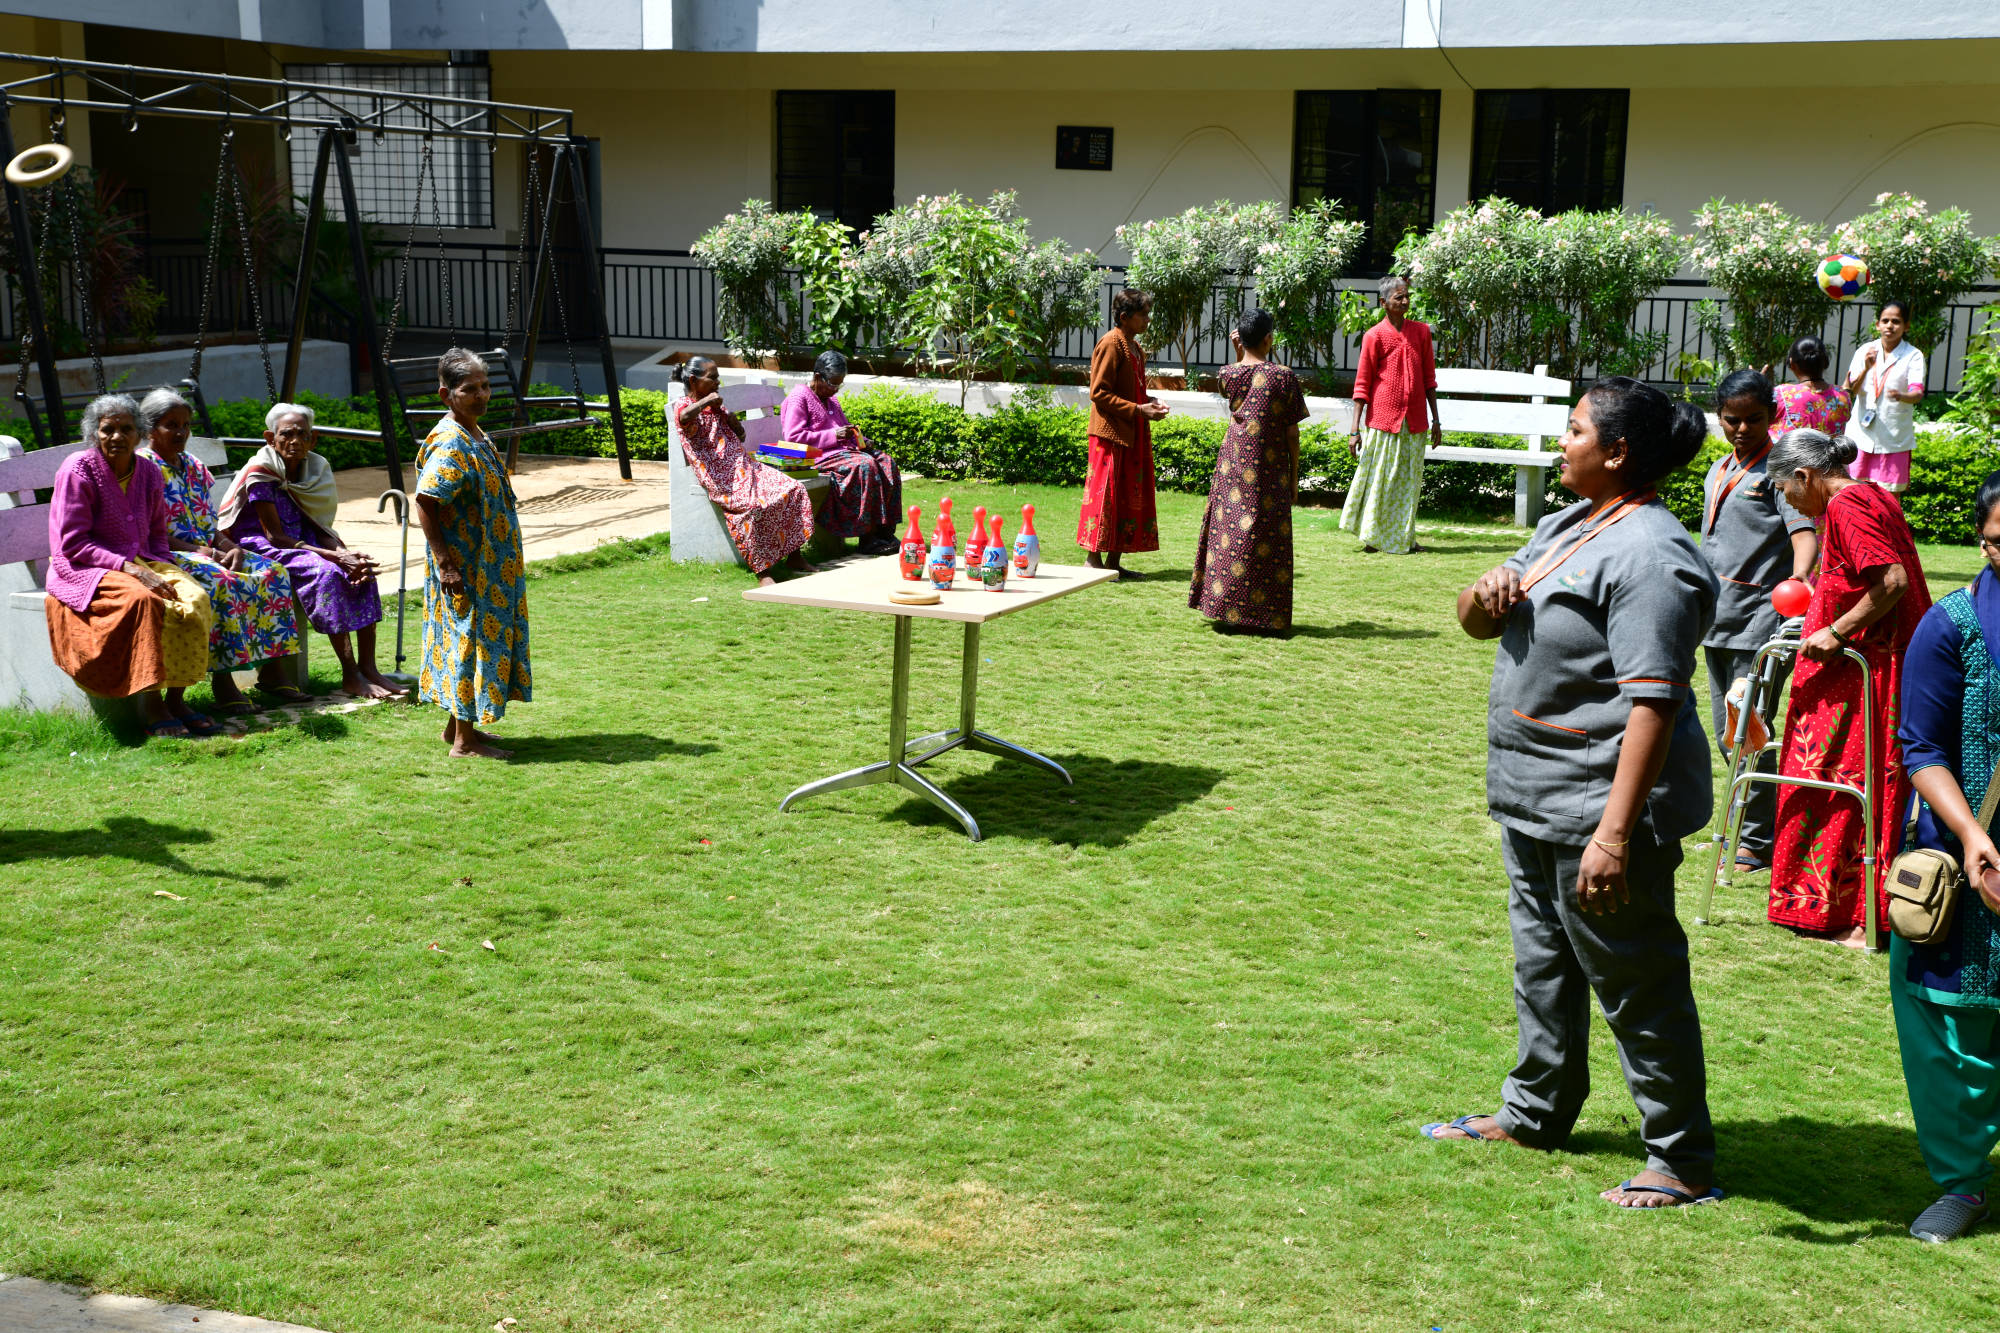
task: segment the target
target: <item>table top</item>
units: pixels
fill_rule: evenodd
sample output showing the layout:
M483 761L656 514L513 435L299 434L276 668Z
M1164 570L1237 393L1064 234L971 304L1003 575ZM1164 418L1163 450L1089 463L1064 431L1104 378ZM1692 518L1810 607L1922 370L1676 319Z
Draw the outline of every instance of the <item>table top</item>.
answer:
M888 599L891 589L930 586L928 579L916 584L901 578L899 555L887 555L852 562L808 576L744 591L746 600L975 623L981 623L1115 579L1117 571L1042 563L1033 579L1011 574L1003 591L990 591L968 580L962 571L953 588L940 592L940 602L933 605L902 605Z

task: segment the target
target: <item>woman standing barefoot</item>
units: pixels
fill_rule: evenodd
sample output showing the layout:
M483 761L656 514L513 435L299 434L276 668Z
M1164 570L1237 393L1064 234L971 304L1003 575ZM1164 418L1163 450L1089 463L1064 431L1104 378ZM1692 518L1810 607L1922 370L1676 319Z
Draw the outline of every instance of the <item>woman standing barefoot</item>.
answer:
M1166 406L1150 399L1145 387L1145 356L1137 340L1149 325L1152 296L1126 287L1113 296L1112 309L1115 327L1101 338L1093 352L1090 370L1090 409L1086 491L1079 515L1077 543L1087 551L1087 566L1117 570L1121 579L1137 579L1140 575L1121 566L1123 553L1159 550L1154 465L1149 424L1168 415Z

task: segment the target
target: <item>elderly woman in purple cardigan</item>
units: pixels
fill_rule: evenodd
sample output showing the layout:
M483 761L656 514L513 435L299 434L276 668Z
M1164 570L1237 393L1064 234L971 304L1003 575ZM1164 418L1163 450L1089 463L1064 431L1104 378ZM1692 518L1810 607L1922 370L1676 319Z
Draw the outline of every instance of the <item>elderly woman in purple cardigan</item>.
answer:
M827 349L815 360L812 382L792 391L781 407L781 422L787 442L809 445L819 451L812 464L830 480L830 493L818 525L839 538L859 537L861 554L893 554L898 548L894 525L902 511L901 476L894 461L852 427L836 399L848 369L843 354Z
M93 400L82 414L81 435L86 447L64 462L55 479L49 509L50 554L45 607L53 661L87 693L106 698L139 697L149 733L177 737L211 734L218 729L204 716L182 705L178 714L170 710L160 689L192 686L207 677L213 612L206 592L172 562L162 473L138 458L140 406L129 396L111 393Z

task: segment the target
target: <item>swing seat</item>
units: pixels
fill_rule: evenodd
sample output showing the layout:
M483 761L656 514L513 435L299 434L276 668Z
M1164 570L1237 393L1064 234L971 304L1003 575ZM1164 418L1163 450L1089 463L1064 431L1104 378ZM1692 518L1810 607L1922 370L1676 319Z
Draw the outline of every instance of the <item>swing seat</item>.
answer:
M593 402L579 394L523 395L517 379L512 359L505 350L496 348L479 354L486 369L492 393L485 421L493 423L512 419L513 425L488 425L488 438L509 441L509 470L518 456L519 438L588 427L612 409L609 402ZM392 359L387 365L403 418L414 439L421 441L445 412L437 394L437 357ZM548 419L530 420L530 413L551 411L561 414Z

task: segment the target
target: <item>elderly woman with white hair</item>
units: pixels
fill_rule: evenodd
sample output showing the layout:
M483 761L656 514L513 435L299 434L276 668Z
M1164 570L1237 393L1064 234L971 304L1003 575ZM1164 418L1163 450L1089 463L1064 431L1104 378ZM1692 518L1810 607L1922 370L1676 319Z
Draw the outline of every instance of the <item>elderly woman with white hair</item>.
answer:
M196 684L206 672L212 613L206 592L172 563L160 470L138 460L140 406L126 394L107 394L92 401L82 415L81 436L86 446L64 462L55 477L50 507L50 551L45 606L53 661L87 693L102 698L139 697L150 734L178 737L215 730L206 720L169 712L159 690Z
M376 667L376 628L383 614L375 582L380 570L369 556L346 547L333 527L339 499L330 463L315 451L314 410L299 404L277 403L266 415L265 445L239 473L224 498L218 522L247 553L283 564L312 628L326 635L342 668L342 689L354 696L380 698L402 695L406 689L382 674Z
M209 640L209 664L213 694L218 712L240 716L256 711L235 683L234 671L257 665L260 688L286 702L302 702L308 697L285 679L286 662L299 650L299 639L289 574L282 564L247 552L217 526L213 475L186 449L191 429L192 406L172 388L160 387L147 394L138 407L142 452L157 465L163 477L169 543L175 564L207 592L216 618ZM189 714L178 686L167 690L168 710L185 719Z

